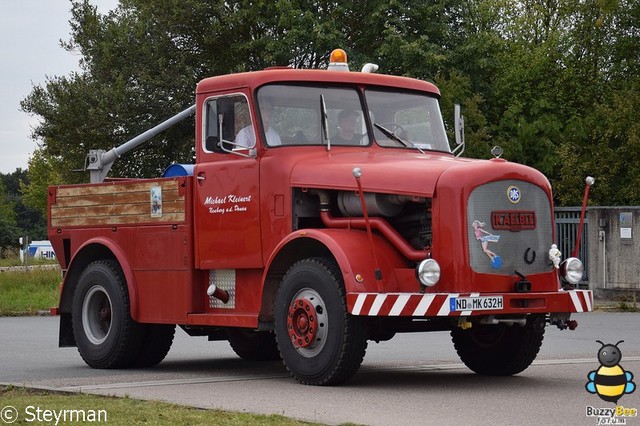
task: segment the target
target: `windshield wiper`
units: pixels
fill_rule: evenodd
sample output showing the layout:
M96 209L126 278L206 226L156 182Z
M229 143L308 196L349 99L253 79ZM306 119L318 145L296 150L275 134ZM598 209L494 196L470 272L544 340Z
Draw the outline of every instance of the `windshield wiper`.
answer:
M328 130L328 119L325 99L323 94L321 94L320 97L321 122L321 126L322 130L323 138L326 141L327 151L330 151L331 147L331 143Z
M409 148L413 148L417 149L420 153L424 154L425 153L420 147L409 141L405 140L398 135L394 132L381 125L378 123L374 123L374 126L381 131L388 137L396 141Z

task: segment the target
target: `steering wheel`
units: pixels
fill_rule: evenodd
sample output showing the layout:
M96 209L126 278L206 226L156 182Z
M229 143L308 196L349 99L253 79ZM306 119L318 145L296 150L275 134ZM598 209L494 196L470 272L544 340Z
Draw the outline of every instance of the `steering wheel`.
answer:
M389 122L380 124L382 126L396 134L403 139L407 139L408 135L408 133L404 127L394 122Z

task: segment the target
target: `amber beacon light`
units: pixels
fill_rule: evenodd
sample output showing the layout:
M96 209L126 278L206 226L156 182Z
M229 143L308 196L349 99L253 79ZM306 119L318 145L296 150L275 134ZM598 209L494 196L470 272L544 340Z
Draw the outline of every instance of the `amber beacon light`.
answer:
M330 61L328 69L336 71L349 71L346 52L342 49L337 48L333 50L330 55Z

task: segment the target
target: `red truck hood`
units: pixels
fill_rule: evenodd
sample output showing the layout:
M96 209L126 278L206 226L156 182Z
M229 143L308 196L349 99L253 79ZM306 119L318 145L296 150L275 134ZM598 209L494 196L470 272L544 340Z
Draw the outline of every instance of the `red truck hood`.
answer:
M422 153L412 151L400 152L394 150L390 152L331 152L316 156L307 157L298 161L291 170L291 186L317 188L354 189L356 185L352 172L354 167L359 167L362 171L361 183L366 192L399 193L426 196L432 196L439 178L446 170L473 162L473 160L457 158L449 154L437 153Z
M416 151L378 150L374 151L326 152L302 158L293 166L291 174L291 185L298 187L344 189L356 189L356 183L352 173L353 167L359 167L362 171L361 183L365 192L399 193L429 197L434 195L439 180L444 176L448 185L465 185L475 186L493 180L508 178L523 178L544 187L548 187L548 182L542 174L535 170L519 164L508 162L502 159L482 160L455 157L451 154L432 152L422 154Z

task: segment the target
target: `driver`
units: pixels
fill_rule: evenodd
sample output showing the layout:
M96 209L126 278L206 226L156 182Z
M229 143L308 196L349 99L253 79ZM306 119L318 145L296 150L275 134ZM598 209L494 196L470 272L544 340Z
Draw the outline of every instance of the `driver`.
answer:
M337 134L331 139L332 143L348 145L359 145L363 137L363 135L355 133L356 123L357 123L358 113L353 110L345 109L338 114L339 130Z

